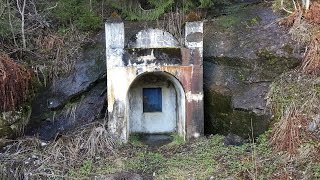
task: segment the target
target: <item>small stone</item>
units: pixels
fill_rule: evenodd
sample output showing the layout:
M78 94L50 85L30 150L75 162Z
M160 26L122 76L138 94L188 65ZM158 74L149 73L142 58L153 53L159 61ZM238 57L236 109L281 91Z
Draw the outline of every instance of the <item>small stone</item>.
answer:
M317 129L320 122L320 115L317 115L314 119L308 126L308 131L313 132L315 132Z
M224 145L229 145L240 146L244 144L245 142L245 140L241 137L237 135L230 133L224 138Z

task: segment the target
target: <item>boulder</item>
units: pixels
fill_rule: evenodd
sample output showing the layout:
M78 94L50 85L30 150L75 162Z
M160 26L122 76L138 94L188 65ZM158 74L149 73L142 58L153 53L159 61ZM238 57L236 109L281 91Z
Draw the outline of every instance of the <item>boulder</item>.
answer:
M247 6L247 7L240 4L236 10L225 16L221 16L210 21L207 21L204 27L205 34L204 43L204 89L205 97L204 101L205 109L205 132L209 134L214 134L218 133L226 135L230 133L247 138L252 135L256 136L268 129L272 115L266 107L266 98L270 85L274 79L282 73L296 67L299 63L302 56L300 49L287 33L286 29L278 25L277 20L281 17L273 13L272 9L262 4Z
M223 143L223 144L229 146L227 145L239 146L244 145L242 144L246 143L246 140L239 136L231 133L230 133L224 138Z

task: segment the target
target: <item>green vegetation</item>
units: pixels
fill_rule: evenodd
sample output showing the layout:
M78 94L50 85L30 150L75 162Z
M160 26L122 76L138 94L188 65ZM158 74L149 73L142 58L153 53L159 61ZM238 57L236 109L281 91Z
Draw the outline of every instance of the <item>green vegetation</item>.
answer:
M319 163L315 165L313 169L314 169L314 174L315 178L320 179L320 164Z
M246 24L250 27L255 25L260 24L258 23L262 20L261 19L259 16L255 16L255 17L250 18L252 19L247 20Z
M256 177L270 179L277 171L277 167L281 165L280 157L273 154L269 147L265 136L260 137L257 144L245 144L241 146L226 146L222 144L223 136L215 136L207 138L203 138L191 143L176 145L167 145L163 146L158 149L151 149L147 146L143 145L135 145L131 144L125 145L120 149L121 157L118 156L110 157L105 161L105 165L101 166L102 162L95 162L92 169L98 169L91 173L104 174L127 172L134 172L146 176L152 176L156 179L207 179L211 177L219 179L230 177L241 179L248 177L252 178ZM71 170L76 172L84 166Z
M79 179L84 178L88 176L89 176L93 169L93 161L91 160L86 160L84 161L83 161L82 165L77 169L76 169L69 171L68 176L73 177Z
M186 143L186 142L183 137L182 137L179 135L175 133L175 134L170 135L174 138L173 139L168 145L169 146L182 145Z
M196 8L206 9L228 5L230 2L227 0L219 1L221 0L186 0L182 1L172 0L147 0L144 4L140 4L137 0L121 1L117 1L111 0L110 4L115 8L121 11L121 15L125 17L128 20L155 20L159 18L164 14L169 11L182 10L182 12L187 13L191 11L198 9ZM143 7L146 6L146 9Z
M58 4L57 8L54 9L53 13L60 23L65 26L69 26L69 22L74 24L81 30L87 31L92 30L96 30L100 28L101 28L102 23L102 19L94 12L88 4L88 3L84 1L74 0L58 0L57 4Z
M131 143L134 145L142 145L141 140L142 135L140 134L130 134L129 141Z
M219 23L223 28L227 29L232 27L239 22L240 22L240 19L238 17L234 16L223 16L219 18Z
M151 9L145 10L141 8L141 4L135 1L131 0L132 1L111 1L111 5L115 8L120 10L122 15L126 17L127 20L155 20L157 19L171 8L174 2L173 0L152 0L148 1L149 3L153 8Z

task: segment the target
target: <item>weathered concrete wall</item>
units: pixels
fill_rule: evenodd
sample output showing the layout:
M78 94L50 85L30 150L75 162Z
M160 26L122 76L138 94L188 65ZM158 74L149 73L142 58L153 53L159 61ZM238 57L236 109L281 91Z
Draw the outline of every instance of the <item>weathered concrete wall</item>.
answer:
M194 22L186 25L186 42L187 48L182 48L177 52L178 44L171 34L163 31L154 29L141 31L136 35L134 40L129 43L129 49L121 49L124 45L122 38L124 37L123 22L106 22L106 36L115 38L120 35L118 45L114 46L109 42L107 45L107 69L108 103L108 110L109 116L108 127L111 133L124 141L128 139L131 121L136 122L143 120L135 116L130 110L140 104L131 99L132 105L130 102L131 95L137 94L138 88L141 93L142 87L134 88L133 82L141 76L147 76L153 73L158 73L167 79L165 82L169 81L173 84L176 95L177 102L169 102L169 107L176 104L177 110L172 114L176 114L176 129L179 134L187 139L199 137L203 132L203 81L202 40L203 22ZM144 119L152 120L156 117L148 117L145 113ZM148 50L141 53L141 48L152 48ZM140 106L137 113L143 113ZM157 117L160 118L169 118L173 116L166 117ZM166 47L169 51L165 51ZM110 38L105 39L110 41ZM152 124L156 127L158 125Z
M157 29L147 29L143 30L138 33L131 39L130 40L128 44L128 48L169 48L178 47L179 45L179 43L174 36L167 32Z
M187 85L190 84L189 80L192 74L192 66L153 66L135 67L120 67L109 69L107 73L108 93L108 107L109 117L108 126L109 130L119 138L123 140L127 140L129 131L129 120L130 115L128 109L130 109L129 98L129 90L131 86L137 77L142 76L149 73L161 73L167 77L168 81L173 84L177 94L178 99L177 106L178 110L176 111L177 115L177 131L181 136L185 137L186 133L185 126L187 119L191 119L191 115L187 117L186 110L186 99L185 90L191 92L191 87ZM192 101L192 95L189 95L188 103ZM123 77L120 81L118 77Z
M123 66L122 55L123 57L124 51L124 25L122 22L118 22L110 23L107 22L105 25L105 29L106 47L106 53L107 67L112 67Z
M182 58L181 60L182 54L182 50L179 48L149 48L147 49L127 49L125 56L125 58L123 58L123 62L125 66L154 65L181 65L182 63Z
M177 123L177 118L176 105L177 97L175 89L172 83L167 80L163 81L159 81L157 78L155 83L148 82L146 83L143 78L136 83L135 82L134 87L130 87L129 94L129 104L130 108L129 111L130 123L129 121L130 127L129 131L136 133L170 133L176 131ZM162 112L143 112L143 88L161 88L162 92ZM146 78L149 78L149 76L145 74Z

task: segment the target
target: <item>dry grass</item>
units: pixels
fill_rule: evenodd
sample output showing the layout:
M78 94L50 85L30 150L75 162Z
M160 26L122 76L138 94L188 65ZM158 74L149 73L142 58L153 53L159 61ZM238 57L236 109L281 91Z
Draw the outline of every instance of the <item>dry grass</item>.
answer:
M300 21L302 17L302 13L303 14L301 10L297 10L295 11L287 17L280 21L279 24L287 27L291 27L295 24L300 24L299 21Z
M289 108L283 113L285 113L280 121L273 127L274 129L272 136L270 140L270 143L275 146L275 148L282 151L286 151L290 154L296 154L298 150L301 145L305 126L306 126L306 119L294 108Z
M316 24L320 24L320 2L313 2L312 5L311 5L309 10L306 15L306 19L312 23Z
M302 45L307 45L311 41L313 34L313 30L314 32L313 26L311 25L306 21L303 20L301 21L290 28L289 33L290 34L292 39Z
M116 154L115 147L116 146L103 124L98 123L94 123L80 128L69 134L61 136L54 141L47 144L45 144L36 138L25 138L21 140L17 140L12 144L6 147L5 152L0 154L0 166L2 166L0 172L0 179L12 178L17 179L66 178L72 178L67 176L70 170L77 167L81 167L86 160L94 160L100 157L106 157L111 154Z
M308 50L305 57L304 57L300 70L304 73L308 73L318 75L320 74L320 32L313 37L313 38L308 48Z
M33 44L37 50L36 52L38 60L33 62L32 63L34 70L37 74L38 77L43 77L39 78L39 82L41 78L45 87L50 81L54 81L58 78L74 70L75 63L80 54L81 45L87 40L88 35L80 32L74 27L72 26L68 29L62 29L60 33L52 33L40 34L33 39Z
M293 71L282 75L272 84L271 89L268 95L268 105L273 111L275 115L276 123L273 128L272 134L269 142L279 151L284 151L290 155L301 155L299 149L309 143L310 143L315 147L314 151L308 154L309 158L314 158L314 152L319 151L319 137L317 134L319 131L319 124L316 131L310 132L307 127L319 116L320 108L319 106L320 102L320 78L314 75L300 73L297 71Z

